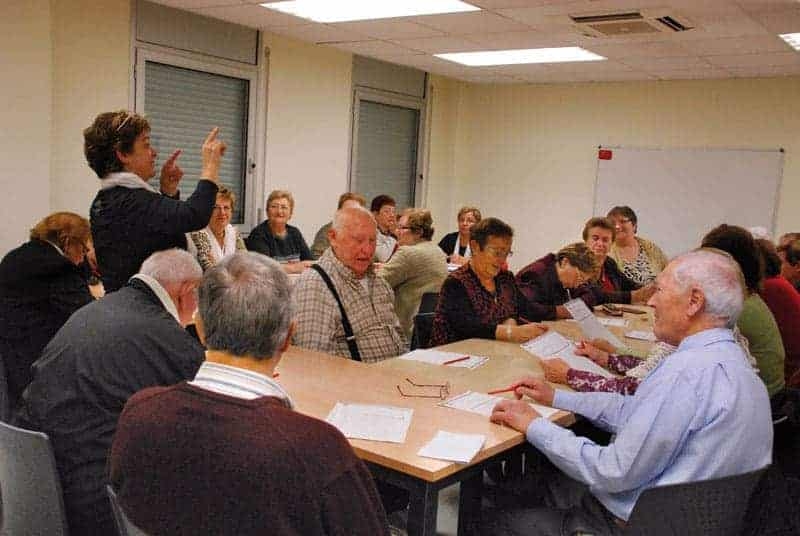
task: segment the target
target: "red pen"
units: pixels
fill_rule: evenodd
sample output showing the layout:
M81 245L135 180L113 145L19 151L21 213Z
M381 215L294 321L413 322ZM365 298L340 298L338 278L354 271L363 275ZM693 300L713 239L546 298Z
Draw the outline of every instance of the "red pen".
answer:
M496 394L507 392L511 392L515 390L515 387L507 387L509 388L505 388L488 391L487 394L491 395Z
M471 357L467 355L461 357L449 360L444 362L443 365L447 365L467 360Z

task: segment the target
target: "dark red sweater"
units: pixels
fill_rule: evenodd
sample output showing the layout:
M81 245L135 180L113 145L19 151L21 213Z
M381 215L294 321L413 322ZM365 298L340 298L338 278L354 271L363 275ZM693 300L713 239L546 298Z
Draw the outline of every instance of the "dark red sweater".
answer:
M370 473L338 430L320 420L305 416L287 408L279 398L271 397L242 400L181 383L172 387L147 389L138 393L128 401L118 423L109 462L110 478L122 505L132 522L152 536L167 535L379 535L388 533L386 517Z
M800 335L800 293L781 275L764 279L761 295L775 318L781 335L785 351L785 376L787 383L787 387L800 387Z

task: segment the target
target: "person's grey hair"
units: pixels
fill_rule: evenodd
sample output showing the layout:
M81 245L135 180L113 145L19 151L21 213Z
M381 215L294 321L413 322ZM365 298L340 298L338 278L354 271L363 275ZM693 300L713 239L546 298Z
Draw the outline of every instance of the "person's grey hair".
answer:
M334 215L332 222L332 229L338 232L341 231L347 218L355 214L359 214L369 219L373 225L377 227L377 223L372 213L364 207L359 206L357 207L349 207L338 210Z
M293 315L290 297L291 290L288 277L278 262L257 252L240 251L223 259L205 272L199 290L199 314L202 321L207 349L222 351L238 356L249 356L259 359L273 358L286 340Z
M184 250L175 248L156 252L149 256L142 264L139 273L150 276L156 280L164 287L189 281L201 280L202 275L202 269L193 255Z
M726 252L711 248L700 248L677 257L674 261L676 265L673 270L673 277L678 286L685 290L691 287L696 287L702 289L705 299L704 312L712 317L717 319L728 328L734 327L742 310L745 293L744 277L738 263Z

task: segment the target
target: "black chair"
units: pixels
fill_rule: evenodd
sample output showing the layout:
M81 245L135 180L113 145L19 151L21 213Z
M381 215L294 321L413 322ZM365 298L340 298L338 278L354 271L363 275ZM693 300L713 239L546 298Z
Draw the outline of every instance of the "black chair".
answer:
M8 390L7 378L4 361L0 354L0 422L9 422L12 412L10 396Z
M115 492L111 485L107 485L106 488L111 504L119 536L148 536L148 535L132 523L124 512L119 503Z
M691 535L716 536L734 536L742 533L749 502L753 492L767 470L763 468L752 472L717 479L657 487L646 490L639 498L628 522L625 534L636 535L682 536Z
M429 343L432 330L435 309L438 301L438 292L429 292L422 295L419 309L417 314L415 315L410 346L411 351L418 348L426 349L430 347Z
M66 536L68 531L60 481L53 452L46 434L22 429L0 422L0 495L2 499L2 522L0 532L3 536Z

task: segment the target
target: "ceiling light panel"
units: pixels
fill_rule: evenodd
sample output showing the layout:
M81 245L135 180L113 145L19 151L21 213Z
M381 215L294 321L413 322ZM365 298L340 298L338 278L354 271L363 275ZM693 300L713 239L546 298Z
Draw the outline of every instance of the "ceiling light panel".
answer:
M427 15L480 11L480 8L458 0L342 0L335 1L327 0L294 0L259 4L263 7L321 23L329 23Z
M545 48L490 51L435 54L439 58L469 66L511 65L520 64L598 61L606 60L606 58L579 47L560 47L556 48Z

